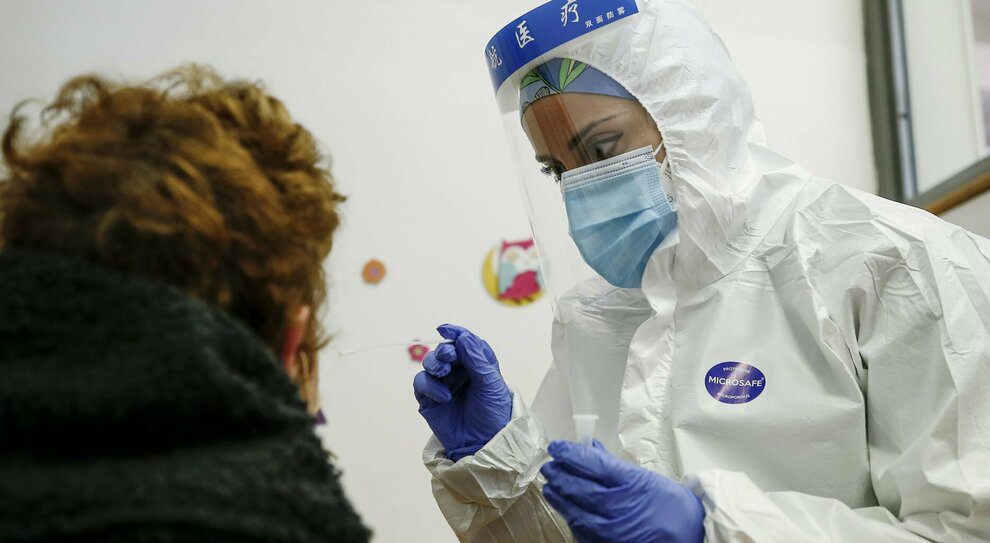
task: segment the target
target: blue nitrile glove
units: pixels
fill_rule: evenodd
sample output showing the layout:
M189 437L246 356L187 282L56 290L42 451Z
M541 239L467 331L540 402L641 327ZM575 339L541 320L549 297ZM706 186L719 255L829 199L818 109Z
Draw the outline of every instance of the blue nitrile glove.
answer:
M700 499L684 486L659 474L620 460L609 453L596 439L593 447L562 441L553 441L547 449L554 460L542 466L541 471L548 481L543 490L545 498L566 520L575 538L581 543L595 542L624 543L660 542L699 543L703 541L705 512Z
M512 410L512 396L501 375L495 354L487 343L471 332L459 326L446 324L437 328L441 336L455 342L440 345L423 360L424 371L415 376L413 385L415 396L420 406L419 411L444 447L448 458L454 461L477 452L510 421Z

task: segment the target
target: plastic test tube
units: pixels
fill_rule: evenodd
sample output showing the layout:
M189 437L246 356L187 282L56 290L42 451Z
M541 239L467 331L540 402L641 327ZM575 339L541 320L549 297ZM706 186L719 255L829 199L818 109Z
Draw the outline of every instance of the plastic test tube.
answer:
M577 415L573 415L574 424L577 442L585 445L592 446L598 415L588 414L581 414Z

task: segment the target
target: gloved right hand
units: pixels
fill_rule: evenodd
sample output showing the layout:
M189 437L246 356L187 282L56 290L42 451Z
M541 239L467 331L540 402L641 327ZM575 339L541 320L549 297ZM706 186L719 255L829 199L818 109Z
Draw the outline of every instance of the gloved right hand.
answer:
M512 408L512 396L501 375L495 354L486 342L468 330L458 326L447 324L438 327L439 335L454 342L441 344L423 360L424 370L415 376L413 384L415 396L419 404L419 411L444 447L448 458L454 461L477 452L510 421Z
M608 452L596 439L591 446L559 441L552 442L547 449L554 460L543 465L540 471L548 480L542 491L547 500L565 519L578 543L629 543L652 542L679 543L702 543L705 537L704 521L706 513L701 499L683 485L660 474L620 460Z

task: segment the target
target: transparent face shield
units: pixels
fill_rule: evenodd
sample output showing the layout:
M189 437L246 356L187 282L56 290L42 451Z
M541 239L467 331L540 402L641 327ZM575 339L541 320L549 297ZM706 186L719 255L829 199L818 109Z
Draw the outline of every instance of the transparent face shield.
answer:
M508 141L515 163L538 252L546 290L558 320L563 324L554 343L555 364L569 388L577 438L588 440L594 433L595 421L614 401L622 382L607 383L615 376L606 371L611 358L624 365L632 332L652 313L637 287L645 261L677 220L661 186L662 137L651 115L622 85L605 75L606 67L588 66L568 56L568 52L615 32L626 32L639 10L634 0L553 0L512 21L487 45L486 55ZM587 318L586 302L590 295L606 318ZM618 421L605 421L598 426L614 427Z
M486 49L486 58L496 89L496 96L538 251L545 286L556 315L561 318L560 301L580 284L598 279L620 287L638 287L621 268L638 263L620 262L631 258L627 252L609 254L607 239L588 239L609 234L600 227L590 228L580 241L571 229L594 223L603 202L618 198L585 189L582 195L564 194L578 183L594 181L599 166L616 169L646 166L647 158L654 162L664 157L660 134L650 114L619 84L594 67L566 57L568 51L613 32L623 32L639 12L635 0L553 0L516 19L495 36ZM633 204L652 195L630 195Z

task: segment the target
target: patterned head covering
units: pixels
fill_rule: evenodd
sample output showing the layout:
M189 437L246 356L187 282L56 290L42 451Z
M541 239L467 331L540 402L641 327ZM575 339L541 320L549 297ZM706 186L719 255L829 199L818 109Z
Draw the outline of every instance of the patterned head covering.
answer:
M633 100L636 100L621 84L593 67L575 60L563 58L556 58L536 67L524 76L520 85L520 115L524 114L527 108L533 103L548 96L568 92L597 94Z

